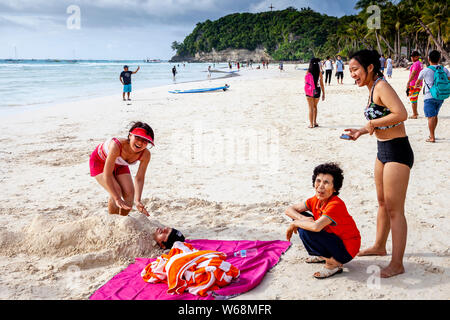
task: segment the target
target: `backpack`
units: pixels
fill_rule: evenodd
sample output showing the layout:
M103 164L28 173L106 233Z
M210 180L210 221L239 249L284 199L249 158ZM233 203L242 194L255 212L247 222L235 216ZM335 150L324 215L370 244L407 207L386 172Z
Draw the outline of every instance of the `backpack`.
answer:
M305 89L305 94L312 97L314 96L315 86L314 79L313 75L309 72L305 75L305 84L304 91Z
M428 68L434 71L434 80L433 84L431 88L425 83L427 86L433 98L439 100L443 100L447 99L450 95L450 82L442 66L429 66Z

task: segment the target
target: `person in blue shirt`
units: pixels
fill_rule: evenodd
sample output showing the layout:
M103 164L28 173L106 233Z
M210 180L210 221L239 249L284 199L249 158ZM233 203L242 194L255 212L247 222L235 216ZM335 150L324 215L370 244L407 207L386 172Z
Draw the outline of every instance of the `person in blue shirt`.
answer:
M343 84L344 67L344 63L342 60L340 55L337 56L336 65L336 75L338 84Z
M435 132L438 122L438 116L440 108L443 104L444 100L435 99L432 95L430 90L433 86L434 82L434 75L435 71L429 67L421 70L417 79L415 83L415 87L420 88L420 83L423 79L424 83L424 114L428 121L429 135L428 139L426 139L426 142L434 143L436 139L435 136ZM430 66L434 68L439 67L444 71L446 75L448 80L450 81L450 71L446 68L440 65L441 54L438 50L434 50L429 53L429 58Z
M123 85L123 101L125 101L125 93L127 93L127 96L128 100L132 100L130 99L131 87L131 75L137 73L140 68L138 65L138 68L134 71L129 71L127 65L126 65L122 68L125 70L121 72L119 79Z

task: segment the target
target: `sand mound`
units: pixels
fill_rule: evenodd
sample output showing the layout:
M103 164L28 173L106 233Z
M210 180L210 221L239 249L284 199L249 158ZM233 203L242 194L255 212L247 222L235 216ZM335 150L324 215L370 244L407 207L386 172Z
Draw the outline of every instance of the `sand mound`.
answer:
M161 249L156 244L152 236L157 226L162 226L159 222L149 219L141 214L133 213L126 217L115 215L105 215L88 217L62 223L50 216L38 215L32 220L31 224L20 233L16 233L5 231L0 232L0 253L7 256L11 256L22 253L40 256L67 257L62 266L75 263L80 266L88 267L92 265L104 264L132 259L136 257L154 257L162 253Z

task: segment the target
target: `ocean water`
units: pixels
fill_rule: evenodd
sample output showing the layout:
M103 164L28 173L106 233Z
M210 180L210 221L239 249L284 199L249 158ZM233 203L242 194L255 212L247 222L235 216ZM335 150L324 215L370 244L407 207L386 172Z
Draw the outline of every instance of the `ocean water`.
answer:
M137 73L132 75L132 83L133 91L146 88L190 81L207 80L207 69L209 65L216 70L228 71L227 63L185 63L174 63L164 62L148 63L141 61L120 61L80 60L76 61L40 60L0 60L0 115L9 114L62 102L80 100L93 97L98 97L116 94L121 98L122 88L119 77L124 65L129 65L129 70L134 71L139 64L140 69ZM174 82L171 69L175 65L178 72ZM226 74L212 72L211 79L221 77Z

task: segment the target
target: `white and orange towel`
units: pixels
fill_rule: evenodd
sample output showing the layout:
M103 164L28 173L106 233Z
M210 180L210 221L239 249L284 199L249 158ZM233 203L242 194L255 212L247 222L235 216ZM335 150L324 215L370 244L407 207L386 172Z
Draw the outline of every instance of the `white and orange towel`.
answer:
M176 241L168 254L164 254L148 265L142 270L141 275L144 281L151 283L159 283L163 282L168 284L168 293L173 294L181 294L185 291L195 295L206 296L211 292L227 285L233 280L238 278L240 274L239 270L228 262L226 262L226 254L218 251L204 250L198 250L188 243Z

